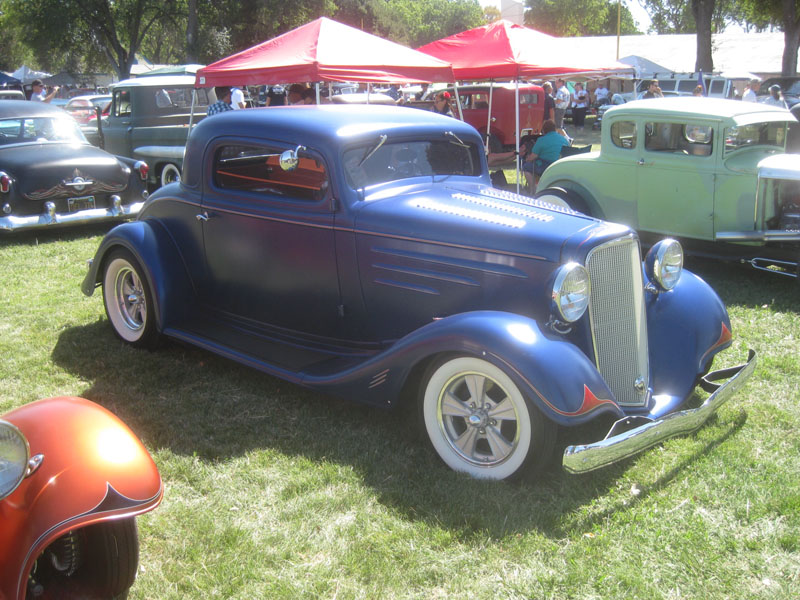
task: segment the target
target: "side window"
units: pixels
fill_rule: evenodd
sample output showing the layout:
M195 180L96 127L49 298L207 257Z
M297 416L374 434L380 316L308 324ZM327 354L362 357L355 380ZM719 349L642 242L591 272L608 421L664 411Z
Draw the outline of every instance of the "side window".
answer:
M539 94L531 92L533 93L528 93L520 94L520 104L523 105L539 104Z
M676 123L658 123L653 122L645 124L645 148L649 151L674 153L695 156L710 156L712 152L713 136L713 130L712 126L691 124L687 125Z
M692 93L698 84L696 79L688 79L684 80L679 80L678 85L677 91L687 93Z
M280 164L280 156L288 148L275 146L255 145L225 145L217 150L214 167L214 179L217 186L224 189L250 192L296 200L315 202L324 198L328 188L328 179L324 164L310 152L301 150L299 154L299 163L294 170L284 170Z
M725 83L725 79L715 79L710 82L710 86L708 88L709 94L712 94L722 96L724 92ZM730 87L733 89L733 86Z
M116 90L113 95L113 103L111 113L115 117L131 116L131 94L130 90Z
M612 124L611 129L611 139L615 146L626 149L632 149L636 147L636 126L634 122L626 121L617 121Z

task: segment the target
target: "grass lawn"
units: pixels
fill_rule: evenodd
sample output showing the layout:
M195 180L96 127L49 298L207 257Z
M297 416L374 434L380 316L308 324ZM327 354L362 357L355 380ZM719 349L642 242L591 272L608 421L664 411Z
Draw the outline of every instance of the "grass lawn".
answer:
M797 599L800 594L800 343L800 287L794 281L716 262L689 261L689 266L716 287L731 313L735 343L715 364L715 368L741 363L751 347L759 352L759 365L749 384L696 435L672 440L628 462L585 476L569 476L554 468L538 481L512 484L474 481L446 469L393 415L312 393L202 351L170 343L156 352L132 350L114 336L103 311L101 293L86 299L78 288L104 230L97 228L0 237L0 413L44 396L78 395L94 400L121 416L148 446L167 486L160 508L140 518L141 567L130 597L139 599L204 598L320 598L719 599Z

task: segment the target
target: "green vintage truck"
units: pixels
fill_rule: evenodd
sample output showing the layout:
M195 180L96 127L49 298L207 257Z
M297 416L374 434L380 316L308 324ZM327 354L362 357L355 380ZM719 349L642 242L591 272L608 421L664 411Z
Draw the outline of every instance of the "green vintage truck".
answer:
M146 161L150 167L150 187L158 187L180 179L185 144L188 136L195 79L194 75L166 75L126 79L113 86L110 113L102 121L100 138L105 150L111 153ZM208 105L216 101L213 89L198 88L196 92L193 119L194 124L206 116Z
M790 111L762 104L710 98L677 97L635 101L609 109L603 119L601 151L559 159L546 170L539 182L537 196L557 196L578 211L636 228L644 242L668 236L679 238L688 252L748 263L754 267L794 277L800 277L800 155L785 154L788 129L799 125Z

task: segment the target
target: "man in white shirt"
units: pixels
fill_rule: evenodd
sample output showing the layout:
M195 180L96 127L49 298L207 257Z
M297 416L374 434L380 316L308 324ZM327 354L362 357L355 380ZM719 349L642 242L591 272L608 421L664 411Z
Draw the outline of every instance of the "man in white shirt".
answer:
M557 129L562 129L564 115L570 104L571 98L571 94L563 79L557 79L556 84L557 90L555 98L555 105L554 118Z
M232 88L231 93L231 106L236 110L245 108L244 93L238 88Z
M745 89L742 95L742 101L753 102L757 102L757 93L760 88L760 81L754 78Z

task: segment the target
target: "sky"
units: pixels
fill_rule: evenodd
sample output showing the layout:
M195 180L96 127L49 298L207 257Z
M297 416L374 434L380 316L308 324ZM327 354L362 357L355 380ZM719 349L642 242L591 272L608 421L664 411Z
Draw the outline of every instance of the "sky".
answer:
M627 6L638 26L639 30L646 33L647 28L650 23L650 19L644 8L639 4L638 0L622 0L625 5ZM481 6L496 6L499 10L500 4L500 0L479 0Z

